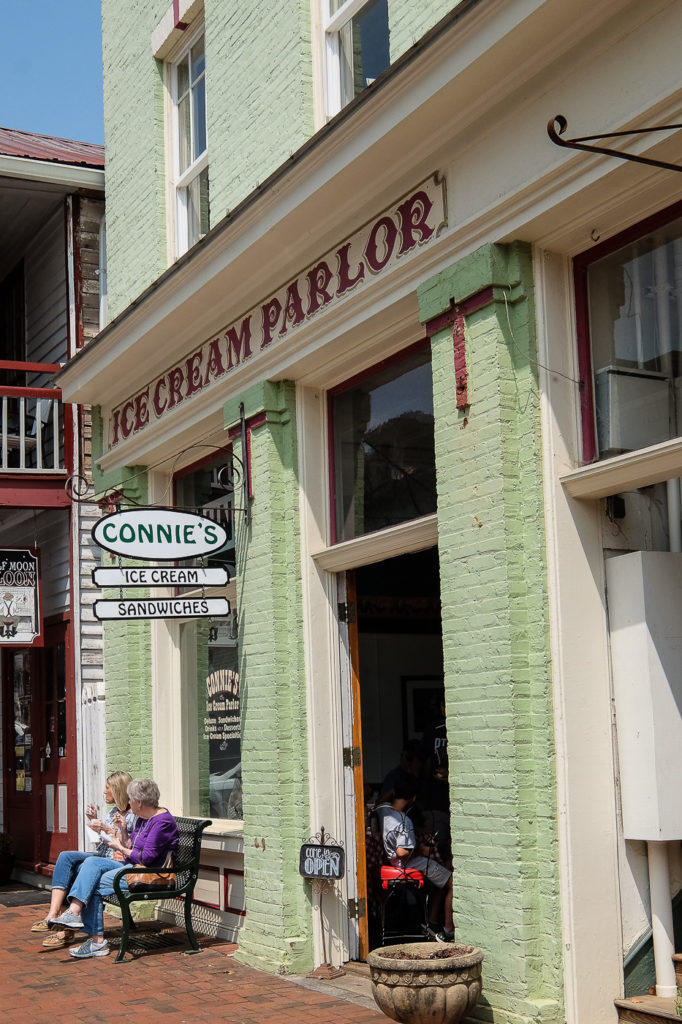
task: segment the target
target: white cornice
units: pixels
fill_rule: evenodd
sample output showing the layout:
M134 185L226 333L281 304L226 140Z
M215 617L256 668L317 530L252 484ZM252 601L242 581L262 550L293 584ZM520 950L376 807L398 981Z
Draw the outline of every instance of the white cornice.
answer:
M66 164L5 155L0 155L0 177L16 178L71 188L104 189L105 173L103 169L99 169Z

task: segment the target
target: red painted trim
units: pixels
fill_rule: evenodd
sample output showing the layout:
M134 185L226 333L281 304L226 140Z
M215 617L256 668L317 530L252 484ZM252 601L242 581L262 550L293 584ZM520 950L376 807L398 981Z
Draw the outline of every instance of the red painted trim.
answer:
M493 286L488 286L479 292L456 304L453 304L449 310L426 322L425 329L429 339L438 332L455 323L458 317L468 315L484 307L494 301L494 293Z
M2 484L0 488L0 507L35 508L69 508L71 503L64 487L65 473L58 476L44 477L2 473L0 477Z
M468 394L468 378L466 357L465 316L459 313L453 326L454 367L455 371L456 397L456 407L463 410L469 405Z
M218 877L218 894L220 897L220 871L219 867L212 865L204 865L200 863L199 868L200 871L206 873L215 873ZM214 903L206 900L198 899L193 896L192 902L197 905L209 907L216 910L221 911L220 903Z
M245 420L247 431L258 428L267 422L267 411L263 411L253 415ZM231 441L233 441L241 436L241 424L237 424L228 431L228 436Z
M38 363L20 361L0 360L0 370L11 370L35 372L57 372L63 368L58 364Z
M0 388L0 396L9 397L18 397L53 398L60 399L62 393L60 388L28 388L2 385Z
M242 917L246 917L246 910L235 908L230 907L229 902L229 881L230 875L244 877L244 871L237 869L231 869L223 868L223 894L224 912L233 914Z
M183 31L188 28L188 24L180 20L179 9L179 0L173 0L173 11L174 29L182 30Z

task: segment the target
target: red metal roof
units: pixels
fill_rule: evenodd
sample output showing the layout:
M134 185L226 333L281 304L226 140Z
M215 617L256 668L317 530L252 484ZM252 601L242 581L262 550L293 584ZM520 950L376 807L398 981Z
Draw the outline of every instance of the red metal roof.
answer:
M0 127L0 155L5 155L65 164L100 168L104 167L104 147L94 144L40 135L28 132Z

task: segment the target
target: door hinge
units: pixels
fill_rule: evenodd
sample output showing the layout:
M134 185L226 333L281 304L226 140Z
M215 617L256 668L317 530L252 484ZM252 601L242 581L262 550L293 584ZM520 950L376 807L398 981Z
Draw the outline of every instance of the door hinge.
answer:
M358 899L352 898L348 900L348 914L350 919L359 919L366 916L366 900L364 897Z
M338 613L339 621L345 623L354 623L356 620L356 607L354 603L342 602L338 604Z
M344 767L348 767L353 768L361 766L361 751L359 747L345 747L343 750L343 761Z

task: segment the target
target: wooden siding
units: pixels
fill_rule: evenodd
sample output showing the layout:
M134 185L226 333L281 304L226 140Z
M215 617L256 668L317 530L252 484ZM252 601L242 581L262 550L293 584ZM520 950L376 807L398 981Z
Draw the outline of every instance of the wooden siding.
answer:
M67 294L64 210L60 207L32 240L24 255L26 320L26 359L33 362L56 363L65 362L67 350ZM29 374L27 383L38 386L45 385L51 375Z

